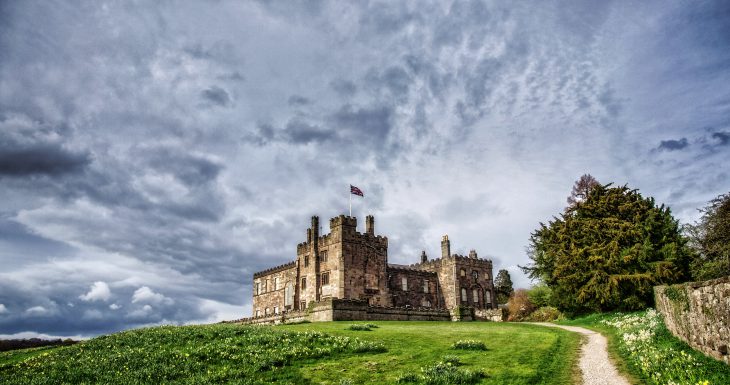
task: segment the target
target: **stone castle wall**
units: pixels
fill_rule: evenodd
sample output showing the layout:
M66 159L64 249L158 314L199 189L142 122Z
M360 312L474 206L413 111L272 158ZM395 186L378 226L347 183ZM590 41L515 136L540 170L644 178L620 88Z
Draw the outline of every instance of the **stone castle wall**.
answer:
M445 235L442 241L442 258L430 261L423 252L420 263L411 265L393 265L388 263L388 237L375 235L375 222L372 216L366 217L365 233L357 232L357 218L342 215L330 219L330 232L320 236L319 218L313 215L310 227L306 231L306 241L297 245L296 261L254 274L253 314L255 319L267 319L266 323L282 322L304 311L308 320L329 320L360 312L364 319L425 319L438 318L455 309L464 307L483 310L495 308L491 261L479 258L473 249L468 257L450 254L450 242ZM354 301L367 304L367 309L326 308L333 299ZM457 319L477 318L484 319L493 315L478 316L472 311L468 318L459 312ZM344 306L342 302L335 302L336 306ZM438 316L427 312L436 311Z
M699 350L710 356L730 364L730 358L728 351L730 344L730 276L723 278L700 282L694 282L669 286L658 286L654 288L656 306L663 316L667 328L676 336L686 342L695 349Z
M393 306L398 307L425 308L444 308L444 301L440 291L437 273L405 267L390 265L387 270L388 284Z

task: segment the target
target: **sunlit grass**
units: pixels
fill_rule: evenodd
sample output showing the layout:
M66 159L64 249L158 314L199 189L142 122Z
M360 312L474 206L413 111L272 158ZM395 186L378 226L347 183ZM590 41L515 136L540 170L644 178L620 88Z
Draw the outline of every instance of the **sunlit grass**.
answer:
M349 321L265 327L234 325L212 325L139 329L88 340L73 346L54 348L41 351L22 351L14 353L14 359L0 357L0 384L265 384L392 384L401 379L414 384L462 383L497 384L563 384L571 382L571 368L575 360L579 339L577 335L556 329L517 324L488 323L412 322L373 322L368 332L348 330ZM488 346L489 350L459 350L452 347L459 341L474 341Z

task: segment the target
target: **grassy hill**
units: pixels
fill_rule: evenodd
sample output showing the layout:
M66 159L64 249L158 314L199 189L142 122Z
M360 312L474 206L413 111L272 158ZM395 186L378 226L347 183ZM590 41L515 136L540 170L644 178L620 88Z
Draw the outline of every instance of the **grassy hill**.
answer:
M92 339L72 346L0 353L0 384L266 384L392 384L396 383L427 384L461 383L468 384L561 384L571 383L579 340L578 336L559 329L520 324L423 322L375 322L366 330L351 330L352 322L333 322L266 327L233 325L171 326L133 330ZM460 350L453 346L459 341L465 342Z

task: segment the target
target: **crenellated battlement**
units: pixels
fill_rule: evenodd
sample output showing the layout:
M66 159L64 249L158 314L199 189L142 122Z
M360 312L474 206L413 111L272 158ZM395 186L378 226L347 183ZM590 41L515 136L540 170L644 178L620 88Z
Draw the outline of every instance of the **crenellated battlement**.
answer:
M482 264L490 266L492 265L492 260L485 258L478 258L465 256L457 254L453 254L447 257L441 257L427 260L424 262L420 262L407 265L413 268L437 267L442 265L445 262L451 263L460 262L465 262L473 264Z
M356 228L357 224L357 218L355 217L343 215L338 216L330 219L330 228L331 230L339 226Z
M269 275L278 272L290 269L296 267L296 261L292 261L292 262L287 263L274 267L258 272L254 273L254 279Z

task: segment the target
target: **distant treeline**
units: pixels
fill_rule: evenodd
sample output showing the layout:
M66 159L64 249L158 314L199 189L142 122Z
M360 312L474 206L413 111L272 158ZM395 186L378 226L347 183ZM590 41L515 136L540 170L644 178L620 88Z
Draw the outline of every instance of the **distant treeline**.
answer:
M5 351L29 348L48 346L63 346L72 345L79 342L71 339L61 339L47 340L36 338L32 338L28 339L20 339L0 340L0 352Z

